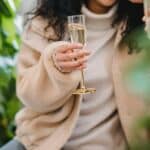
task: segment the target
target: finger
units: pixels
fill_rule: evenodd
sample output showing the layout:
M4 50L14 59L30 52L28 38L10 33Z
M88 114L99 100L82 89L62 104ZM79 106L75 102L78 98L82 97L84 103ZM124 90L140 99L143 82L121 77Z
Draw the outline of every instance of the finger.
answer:
M89 56L90 54L90 52L85 50L79 50L81 51L76 51L69 53L60 53L56 55L56 60L59 61L70 61L74 59L77 59L84 56Z
M145 15L142 19L145 23L146 21L146 17Z
M81 44L77 44L79 43L75 44L77 43L73 44L68 44L60 46L56 51L62 52L62 53L75 49L82 49L83 47L83 45Z
M80 50L74 53L75 52L73 52L68 55L72 56L74 58L76 58L76 59L88 56L92 53L91 52L87 50ZM72 55L72 54L73 54L74 55Z
M82 58L76 61L65 61L59 62L60 67L65 69L69 68L73 68L78 67L84 63L86 63L88 59L89 58Z
M66 71L64 72L71 72L77 70L82 70L87 68L87 67L86 63L80 65L77 67L72 67L63 69Z
M87 66L88 65L84 64L78 67L76 67L76 70L82 70L87 68Z
M80 62L74 61L70 61L68 62L60 62L59 64L61 68L66 69L74 68L80 66Z
M87 62L89 58L87 55L86 57L82 57L76 60L81 64L81 65L85 63L87 63Z

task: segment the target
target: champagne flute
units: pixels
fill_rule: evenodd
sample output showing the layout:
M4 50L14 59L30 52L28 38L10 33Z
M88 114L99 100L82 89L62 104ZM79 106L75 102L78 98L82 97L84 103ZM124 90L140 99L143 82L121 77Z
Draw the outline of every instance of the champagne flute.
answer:
M149 39L150 37L150 0L144 0L144 7L145 21L146 22L145 29L147 33Z
M86 32L85 17L84 15L75 15L73 16L68 16L68 28L71 39L71 42L74 43L79 43L83 44L84 47L86 43ZM96 89L92 88L86 88L85 83L84 76L84 72L82 69L81 73L82 77L81 84L81 88L77 89L72 93L76 95L85 94L90 94L95 93Z

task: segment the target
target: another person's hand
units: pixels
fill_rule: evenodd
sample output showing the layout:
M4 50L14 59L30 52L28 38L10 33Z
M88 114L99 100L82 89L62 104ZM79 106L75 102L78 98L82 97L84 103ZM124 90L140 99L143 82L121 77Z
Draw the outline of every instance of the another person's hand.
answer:
M58 70L65 73L74 71L75 70L81 70L86 68L87 66L88 57L90 54L90 52L82 48L84 47L80 44L75 44L69 43L64 45L63 45L55 49L54 53L53 54L53 58L52 56L55 65Z
M145 23L145 30L147 33L149 39L150 37L150 18L148 18L144 16L143 19L143 20Z
M130 2L135 3L143 3L143 0L129 0Z

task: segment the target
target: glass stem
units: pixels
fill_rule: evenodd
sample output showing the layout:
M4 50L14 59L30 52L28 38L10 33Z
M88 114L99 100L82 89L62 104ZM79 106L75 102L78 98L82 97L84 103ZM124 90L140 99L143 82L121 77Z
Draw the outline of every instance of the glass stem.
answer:
M81 70L81 75L82 79L81 80L81 88L85 89L85 81L84 74L84 70Z

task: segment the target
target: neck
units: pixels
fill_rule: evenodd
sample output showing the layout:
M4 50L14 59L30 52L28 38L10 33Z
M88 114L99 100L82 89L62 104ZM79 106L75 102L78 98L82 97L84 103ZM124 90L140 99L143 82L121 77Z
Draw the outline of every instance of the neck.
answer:
M106 7L99 3L95 0L88 0L87 4L87 8L93 12L97 14L103 14L108 12L110 8L111 7Z

